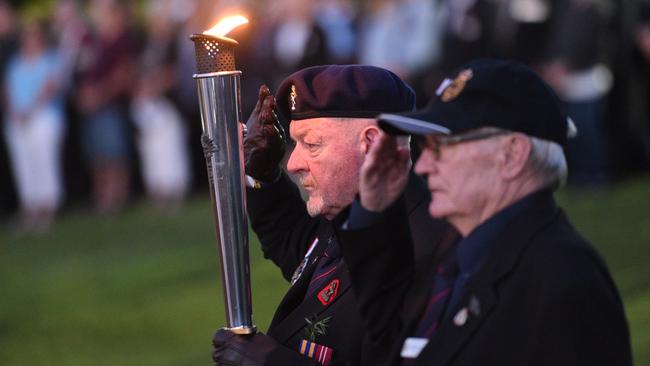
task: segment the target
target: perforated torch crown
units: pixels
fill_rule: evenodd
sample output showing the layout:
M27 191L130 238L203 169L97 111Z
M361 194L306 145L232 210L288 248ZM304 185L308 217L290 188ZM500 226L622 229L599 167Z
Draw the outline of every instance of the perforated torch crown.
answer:
M227 71L236 71L234 48L239 44L235 40L225 37L221 37L204 34L191 34L190 39L194 42L197 68L198 74L203 74Z

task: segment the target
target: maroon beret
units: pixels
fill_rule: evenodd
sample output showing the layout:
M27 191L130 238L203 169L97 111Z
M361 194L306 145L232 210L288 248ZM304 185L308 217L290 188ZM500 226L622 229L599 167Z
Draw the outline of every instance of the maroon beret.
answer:
M415 94L411 88L395 74L387 70L378 67L362 65L328 65L305 68L287 77L281 84L276 94L277 105L279 111L286 121L323 117L374 118L381 113L394 113L412 111L415 107Z

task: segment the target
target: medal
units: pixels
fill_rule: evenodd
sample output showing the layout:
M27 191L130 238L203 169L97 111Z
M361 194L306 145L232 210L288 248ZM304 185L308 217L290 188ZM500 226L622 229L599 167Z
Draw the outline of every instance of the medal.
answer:
M291 279L291 285L294 285L298 280L301 276L307 266L309 259L310 256L318 242L318 237L314 239L314 240L304 257L303 259L297 268L294 272Z

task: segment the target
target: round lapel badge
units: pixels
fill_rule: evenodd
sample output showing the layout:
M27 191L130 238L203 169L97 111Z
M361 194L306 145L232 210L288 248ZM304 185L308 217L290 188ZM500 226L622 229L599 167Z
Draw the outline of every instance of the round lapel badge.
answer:
M468 309L465 307L460 310L457 313L454 317L453 320L454 325L459 326L459 327L464 325L467 321L468 317Z

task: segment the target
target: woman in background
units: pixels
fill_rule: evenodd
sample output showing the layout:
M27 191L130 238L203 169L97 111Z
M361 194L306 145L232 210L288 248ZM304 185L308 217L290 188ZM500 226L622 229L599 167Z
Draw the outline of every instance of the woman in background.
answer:
M131 171L131 138L128 117L128 104L135 73L136 46L133 39L134 33L131 29L131 15L127 2L123 0L94 0L88 5L93 33L90 40L81 51L79 83L77 90L77 104L82 116L81 128L82 146L91 171L93 203L97 212L104 214L116 213L122 209L126 203L130 191Z
M64 136L65 124L59 84L57 83L58 55L49 48L45 37L47 33L43 22L33 20L26 23L21 34L19 53L9 61L6 72L4 89L6 97L4 132L18 192L21 215L21 223L27 230L47 231L62 201L63 197L61 166L61 143Z

